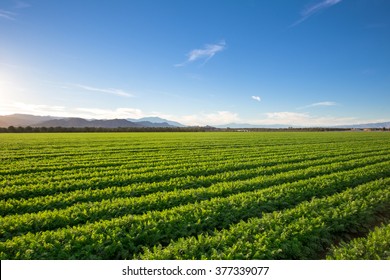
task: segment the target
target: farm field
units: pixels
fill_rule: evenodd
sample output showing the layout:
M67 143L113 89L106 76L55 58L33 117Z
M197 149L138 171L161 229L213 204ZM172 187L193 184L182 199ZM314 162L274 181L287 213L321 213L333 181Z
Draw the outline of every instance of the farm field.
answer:
M187 133L96 133L0 134L0 259L389 259L390 189L390 132L225 132Z

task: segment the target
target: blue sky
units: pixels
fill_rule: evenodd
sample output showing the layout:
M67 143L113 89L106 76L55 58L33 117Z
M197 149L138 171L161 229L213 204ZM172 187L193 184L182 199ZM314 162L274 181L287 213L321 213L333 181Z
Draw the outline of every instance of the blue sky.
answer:
M158 116L190 125L212 125L233 123L307 125L311 126L390 121L390 1L386 0L235 0L198 0L194 1L174 0L118 0L114 1L74 0L63 1L41 0L0 0L0 115L15 113L92 118L135 118Z

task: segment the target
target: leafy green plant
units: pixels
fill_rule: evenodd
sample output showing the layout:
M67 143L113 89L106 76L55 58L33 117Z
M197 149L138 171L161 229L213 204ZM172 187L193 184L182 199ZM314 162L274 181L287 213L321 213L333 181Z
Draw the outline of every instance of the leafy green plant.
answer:
M365 233L378 221L378 213L388 213L388 186L390 175L390 135L385 133L144 133L0 134L0 259L130 259L135 258L222 259L295 259L318 258L337 241L352 234ZM386 258L386 247L373 246L370 235L360 241L370 252L370 256L359 253L341 253L347 258ZM349 246L360 248L358 244L348 246L342 243L332 256L339 258L338 252ZM375 243L385 242L378 232Z
M367 235L369 236L362 238L356 238L349 242L342 242L337 246L332 246L332 248L326 257L328 259L334 259L338 260L342 259L359 260L363 259L366 260L390 260L390 224L386 224L376 228Z

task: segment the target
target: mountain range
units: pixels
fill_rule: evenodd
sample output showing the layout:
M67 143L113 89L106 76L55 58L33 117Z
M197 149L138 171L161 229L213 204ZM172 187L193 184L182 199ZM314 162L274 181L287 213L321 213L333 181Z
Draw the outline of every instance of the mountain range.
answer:
M24 127L28 126L35 127L64 127L68 128L73 127L77 128L90 127L114 128L123 127L121 128L138 127L185 127L182 124L156 117L137 119L110 119L108 120L75 118L67 118L47 116L37 116L25 114L14 114L12 115L0 116L0 127L19 126Z
M356 129L373 128L385 128L389 129L390 127L390 122L382 122L380 123L370 123L364 124L346 125L336 126L336 128L347 128Z
M35 127L62 127L71 128L69 127L82 128L87 127L116 128L120 127L124 128L135 127L154 127L158 128L169 127L186 127L183 124L158 117L148 117L137 119L86 119L74 117L70 118L47 116L38 116L26 114L14 114L12 115L0 116L0 127L19 126L24 127L28 126ZM292 126L290 125L277 124L273 125L255 125L244 123L231 123L224 125L217 125L216 128L231 128L235 129L240 128L287 128ZM390 122L383 122L379 123L372 123L348 125L327 126L329 128L343 128L352 129L375 128L390 128Z
M157 117L143 117L145 118L135 119L127 119L128 121L137 122L148 122L156 124L166 123L170 125L170 126L179 127L184 127L186 126L178 122L172 121L165 119L164 119Z
M295 128L299 128L310 127L308 126L286 125L282 124L262 125L256 125L244 123L231 123L227 124L214 126L220 128L230 128L234 129L243 128L287 128L291 127ZM390 122L383 122L379 123L368 123L362 124L344 125L328 126L324 126L324 128L337 128L354 129L375 128L390 128Z

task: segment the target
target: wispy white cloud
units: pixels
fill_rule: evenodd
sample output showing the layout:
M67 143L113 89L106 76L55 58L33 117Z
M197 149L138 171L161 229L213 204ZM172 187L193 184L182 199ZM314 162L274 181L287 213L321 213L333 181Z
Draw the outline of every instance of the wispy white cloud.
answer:
M270 112L263 114L263 117L259 119L242 119L238 113L227 111L217 111L219 112L201 113L184 116L169 116L168 119L172 119L186 125L197 125L201 126L210 125L224 125L234 123L247 123L255 125L266 125L270 126L275 125L282 125L306 127L318 127L344 125L362 123L371 123L387 121L383 119L361 119L354 117L319 116L314 115L307 113L283 111L281 112Z
M191 51L187 54L187 59L184 63L175 64L176 67L180 67L198 60L204 60L203 64L207 63L213 56L219 52L223 51L226 47L226 45L225 41L223 41L217 44L209 44L205 45L205 47L201 49L195 49Z
M203 113L194 114L176 118L176 120L184 124L189 125L197 125L201 126L208 125L216 125L227 124L241 121L237 113L232 112L228 111L216 111L218 112L207 113L201 112Z
M30 7L31 7L31 5L25 2L21 1L15 1L14 0L15 4L11 9L11 10L0 9L0 18L2 18L8 20L12 20L12 21L16 20L16 19L18 15L19 14L13 11L23 9Z
M63 106L52 105L40 104L34 104L19 102L11 102L13 103L3 104L5 105L0 105L0 109L1 115L4 115L18 113L38 115L55 115L53 116L61 115L65 113L66 113L66 108Z
M296 108L299 109L309 108L316 107L326 107L333 106L337 106L341 105L335 102L329 101L325 101L323 102L313 103L302 107Z
M124 119L131 118L136 119L148 116L140 109L134 108L120 108L112 109L90 108L76 108L75 110L75 114L79 116L83 116L88 118L107 119L119 118Z
M7 115L17 113L30 114L34 115L47 116L47 115L59 117L79 117L89 119L103 119L126 118L132 118L136 119L149 116L151 114L147 114L140 109L134 108L117 108L113 109L91 108L77 108L57 105L37 104L18 102L14 102L12 103L4 104L0 104L0 115Z
M251 96L251 98L259 102L261 101L261 98L258 96Z
M306 20L310 17L316 14L341 2L343 0L323 0L321 1L316 3L308 6L304 9L302 10L301 14L301 18L290 26L291 27L297 26L298 25Z
M309 118L309 115L305 113L287 112L272 112L268 113L265 113L268 122L272 120L273 121L277 124L288 122L288 124L290 124L300 120Z
M6 19L9 20L15 20L17 15L16 13L9 11L1 9L0 10L0 18Z
M290 112L287 111L283 112L273 112L265 113L265 118L251 121L251 123L259 125L289 125L293 126L314 127L332 126L341 125L346 125L350 124L363 123L378 122L381 120L363 120L353 117L343 117L321 116L314 116L307 113Z
M0 115L7 115L16 113L20 113L47 116L47 115L59 117L79 117L87 119L112 119L116 118L127 119L127 118L136 119L153 116L157 116L182 123L186 125L220 125L234 123L248 123L256 125L283 125L307 127L318 127L368 123L375 123L389 121L386 119L364 119L352 117L318 116L307 113L293 112L286 111L265 113L261 119L241 119L237 113L228 111L207 112L209 113L202 112L184 116L172 115L165 115L160 112L146 112L138 108L93 108L83 107L77 108L59 105L37 104L18 102L10 102L8 103L0 103Z
M79 84L75 84L74 86L84 90L101 93L110 94L123 97L133 97L134 95L125 91L121 89L111 88L99 88L83 85Z
M339 104L335 102L329 101L324 101L326 102L322 102L314 103L308 106L311 106L309 107L324 106L338 106Z
M342 1L343 0L324 0L316 4L310 6L303 10L302 15L303 16L307 17L312 15L322 10L332 6Z

